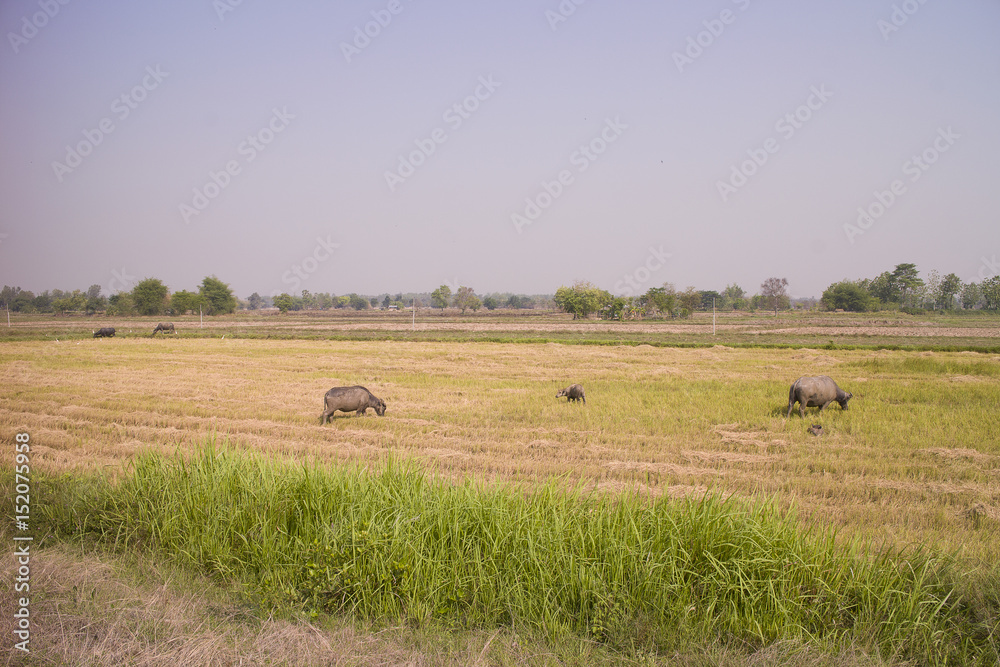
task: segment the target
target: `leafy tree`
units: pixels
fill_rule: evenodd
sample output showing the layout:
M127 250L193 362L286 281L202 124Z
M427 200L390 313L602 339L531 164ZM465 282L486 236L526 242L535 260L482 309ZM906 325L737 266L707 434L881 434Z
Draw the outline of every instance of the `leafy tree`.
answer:
M590 314L598 311L604 299L605 292L588 282L584 281L576 281L572 287L561 286L556 292L554 300L558 308L568 313L572 313L575 319L586 319Z
M172 312L177 315L183 315L190 311L198 311L203 302L201 295L185 290L181 290L171 295L170 302L170 307Z
M821 304L827 310L835 310L840 309L852 312L866 312L877 308L877 301L862 285L854 281L845 280L831 285L822 293Z
M782 304L782 298L787 299L788 297L786 289L789 283L786 278L769 277L761 285L761 294L767 301L773 309L776 318L779 306Z
M281 313L287 313L289 309L294 309L295 303L295 298L285 292L274 297L273 300L274 306L278 308Z
M497 298L493 296L486 296L483 300L483 305L486 309L491 311L496 309L499 305L499 302Z
M160 315L164 313L167 307L168 295L168 289L158 278L145 278L135 285L132 291L132 298L136 309L140 315Z
M716 291L712 290L700 291L701 299L700 307L704 310L710 310L714 307L718 309L721 308L724 296Z
M727 286L723 293L726 306L733 308L735 310L744 310L748 307L748 303L745 291L735 283Z
M350 293L348 297L350 307L356 310L365 310L369 308L369 300L355 293Z
M463 315L467 309L471 309L475 311L482 306L480 299L476 296L473 289L465 286L460 286L454 297L453 302L454 306L460 308Z
M86 307L86 294L79 290L75 290L71 293L61 293L59 296L52 299L52 307L53 311L59 314L76 311L83 311Z
M121 292L111 295L108 299L108 305L107 312L108 314L121 316L134 314L135 310L135 306L130 292Z
M248 306L250 310L258 310L262 307L263 303L263 298L256 292L255 292L249 296L247 300Z
M534 302L530 297L523 295L511 294L508 298L504 307L516 309L529 309L535 306Z
M684 292L677 296L680 307L680 316L683 318L689 318L700 306L702 301L700 292L692 286L688 286Z
M451 297L451 290L449 286L445 285L442 285L431 293L431 297L432 307L441 308L443 313L444 308L446 308Z
M223 282L214 276L204 278L198 292L203 299L206 310L206 314L213 315L225 314L235 312L237 301L229 285Z
M973 309L978 305L982 299L982 291L980 286L974 282L970 282L962 288L960 297L962 304L965 309Z
M601 319L610 320L623 320L626 310L631 302L631 298L619 297L606 292L607 297L600 310L600 315Z
M898 264L892 273L893 283L899 295L898 301L902 306L906 306L908 301L916 290L924 285L924 281L919 277L919 273L915 264L910 263Z
M948 310L955 308L955 298L962 290L963 284L961 279L954 273L951 273L942 278L934 296L936 302L939 307Z
M101 293L102 289L100 285L96 284L92 284L88 289L86 293L86 304L85 309L87 313L94 313L105 308L107 304L107 300Z
M382 306L383 308L387 308L392 304L392 300L389 294L386 294L382 302Z
M661 287L648 289L642 299L645 304L655 309L665 316L676 317L678 300L675 287L670 283L666 283Z
M1000 310L1000 276L995 276L983 281L980 287L982 294L983 304L983 308L989 310Z
M329 293L318 293L313 296L313 300L316 307L322 310L327 310L333 307L336 299Z
M899 303L899 292L895 281L895 277L890 272L886 271L875 278L861 283L874 298L885 304Z

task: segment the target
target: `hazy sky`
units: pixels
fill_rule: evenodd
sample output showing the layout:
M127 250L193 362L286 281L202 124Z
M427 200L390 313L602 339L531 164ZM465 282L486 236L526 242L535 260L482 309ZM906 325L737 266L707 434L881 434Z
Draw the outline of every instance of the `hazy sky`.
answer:
M478 2L387 0L345 2L3 0L0 8L0 283L37 291L102 285L107 295L148 276L162 279L171 290L192 289L214 273L238 293L430 291L442 284L471 286L478 292L550 293L581 278L622 295L667 283L720 290L734 281L753 294L767 276L788 277L792 296L816 296L837 279L871 277L904 261L970 279L995 275L1000 247L1000 2L911 0L640 2L590 0Z

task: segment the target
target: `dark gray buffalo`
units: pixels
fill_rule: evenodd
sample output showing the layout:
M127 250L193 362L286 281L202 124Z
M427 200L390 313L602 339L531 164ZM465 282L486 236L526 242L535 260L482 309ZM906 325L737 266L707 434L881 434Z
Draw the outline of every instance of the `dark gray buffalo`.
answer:
M567 397L567 402L582 400L584 404L586 404L585 391L581 384L574 384L564 389L561 389L556 395L557 398L565 396Z
M376 397L368 390L361 386L352 386L350 387L334 387L327 392L324 398L324 411L320 418L322 424L326 424L328 419L332 418L333 414L338 411L350 412L354 411L358 415L363 415L368 408L373 408L378 416L383 416L387 407L384 401Z
M836 401L844 410L848 409L848 401L854 396L839 388L833 379L827 376L817 376L813 377L801 377L790 386L788 411L786 418L790 417L795 403L799 403L800 417L804 417L804 408L809 407L820 406L820 412L831 403Z
M115 328L111 327L105 327L97 330L93 335L94 338L105 337L115 337Z
M175 333L174 323L167 322L169 323L158 323L157 327L153 330L152 334L154 337L157 332L171 333Z

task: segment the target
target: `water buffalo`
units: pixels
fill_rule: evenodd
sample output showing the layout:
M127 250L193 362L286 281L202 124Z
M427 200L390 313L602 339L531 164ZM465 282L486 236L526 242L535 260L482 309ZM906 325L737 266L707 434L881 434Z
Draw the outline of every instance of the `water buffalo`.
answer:
M326 424L336 411L348 412L355 411L358 416L364 414L368 408L373 408L378 416L383 416L387 407L384 401L376 397L368 390L361 386L352 386L350 387L333 387L324 396L324 411L320 418L322 424Z
M804 417L804 407L820 406L820 412L832 402L836 401L844 410L848 409L848 401L854 396L840 389L834 381L829 376L816 376L814 377L802 377L796 380L790 387L789 396L788 412L786 418L790 417L795 403L799 403L800 417Z
M581 400L586 404L585 391L581 384L574 384L564 389L561 389L556 395L557 398L565 396L567 397L567 402Z
M94 338L105 337L115 337L115 328L111 327L103 327L94 332L93 336Z
M156 333L161 331L165 333L175 333L174 323L166 322L168 323L158 323L157 327L153 330L152 334L154 337Z

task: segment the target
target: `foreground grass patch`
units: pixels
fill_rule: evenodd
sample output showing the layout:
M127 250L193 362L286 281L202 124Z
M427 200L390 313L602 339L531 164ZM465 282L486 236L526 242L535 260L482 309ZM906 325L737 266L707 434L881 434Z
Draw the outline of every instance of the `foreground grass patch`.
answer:
M974 587L946 561L921 552L868 554L860 541L837 544L831 533L807 532L766 503L747 504L710 495L687 501L590 494L552 484L529 488L451 482L430 477L413 465L390 461L376 470L357 465L332 468L286 462L209 444L189 460L145 454L115 483L82 484L68 477L46 483L45 515L50 528L62 535L94 535L117 548L157 550L214 575L243 584L266 605L353 616L479 628L526 627L550 637L583 636L616 647L643 647L663 653L713 641L759 647L790 640L828 647L858 646L927 664L995 664L998 655L996 586Z

